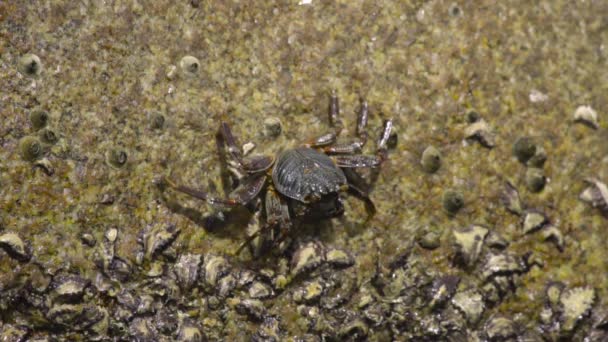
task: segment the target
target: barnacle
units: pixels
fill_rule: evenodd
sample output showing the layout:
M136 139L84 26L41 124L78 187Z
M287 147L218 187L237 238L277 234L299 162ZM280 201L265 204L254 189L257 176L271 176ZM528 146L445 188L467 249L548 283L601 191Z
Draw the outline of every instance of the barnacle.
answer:
M441 156L440 152L436 148L432 146L428 146L422 154L421 163L423 169L428 173L434 173L440 168L441 164Z
M33 128L36 130L39 130L47 126L49 118L48 112L40 110L36 110L38 111L32 111L29 116L29 119Z
M200 66L200 62L196 57L190 56L186 56L181 59L180 63L180 67L184 73L185 74L190 76L194 76L199 73Z
M33 77L40 75L42 71L42 64L40 58L34 54L28 53L21 57L19 61L19 71L28 76Z
M539 168L528 168L526 172L525 178L527 188L532 192L539 192L545 187L546 179L543 173L543 170Z
M532 138L528 137L520 137L514 144L512 149L513 153L516 157L521 163L525 163L535 155L536 151L536 146Z
M23 159L29 161L33 161L41 157L43 153L42 145L38 139L34 137L29 136L23 138L20 143L19 147L21 155Z
M463 194L459 192L454 190L447 190L443 196L443 207L448 213L452 215L457 213L464 205L464 199Z
M39 136L41 141L47 144L51 145L56 143L59 139L55 132L49 128L45 128L39 132Z
M109 165L115 168L121 168L125 166L127 162L128 158L128 157L127 153L123 150L117 149L111 149L107 154L106 158Z

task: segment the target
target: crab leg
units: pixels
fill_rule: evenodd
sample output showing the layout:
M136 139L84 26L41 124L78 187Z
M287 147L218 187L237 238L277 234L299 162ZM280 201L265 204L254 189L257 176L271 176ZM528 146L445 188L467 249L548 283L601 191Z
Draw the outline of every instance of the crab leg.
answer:
M289 213L289 208L285 202L277 193L274 189L270 188L267 192L265 201L266 207L267 224L269 228L277 226L279 227L279 236L276 242L279 243L286 237L291 227L291 223Z
M272 157L264 156L243 157L242 153L238 146L236 139L232 133L229 125L225 122L221 122L216 136L218 144L218 148L222 149L226 148L233 162L239 170L244 171L247 173L254 173L266 170L271 167L274 161Z
M369 109L367 101L360 97L360 105L357 122L356 133L360 141L359 142L362 148L367 141L368 136L367 133L366 128L368 120L369 113Z
M369 194L355 186L355 185L349 183L348 186L349 186L348 191L350 194L356 197L364 202L368 216L371 217L375 214L376 210L375 206L371 199L369 198Z
M177 191L182 192L196 198L206 201L212 205L229 206L231 207L241 205L245 205L256 197L260 192L264 186L266 181L266 174L258 174L249 177L238 187L233 191L230 194L226 199L210 196L207 192L176 184L167 178L164 179L169 186Z
M262 233L270 229L271 230L278 225L279 229L279 237L275 240L273 236L270 240L274 243L280 243L286 237L289 232L291 225L289 214L289 208L285 202L270 185L265 196L266 223L260 228L248 237L244 243L240 245L236 252L237 255L249 244L257 237L262 235Z
M339 100L336 91L333 89L330 97L328 113L329 115L329 121L332 128L334 128L335 134L337 137L343 128L342 122L340 118L340 111Z
M376 155L347 155L343 156L333 156L332 158L338 167L347 168L376 168L380 166L385 159L380 156Z

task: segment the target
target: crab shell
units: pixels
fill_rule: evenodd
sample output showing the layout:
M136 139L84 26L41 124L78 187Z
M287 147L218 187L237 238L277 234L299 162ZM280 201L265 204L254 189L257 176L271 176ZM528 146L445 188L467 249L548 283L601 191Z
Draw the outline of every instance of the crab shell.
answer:
M274 186L278 192L287 197L294 199L303 203L312 203L317 201L329 194L333 194L345 189L348 187L347 179L342 170L336 166L330 157L314 149L305 147L301 147L284 151L278 156L272 172L272 177Z

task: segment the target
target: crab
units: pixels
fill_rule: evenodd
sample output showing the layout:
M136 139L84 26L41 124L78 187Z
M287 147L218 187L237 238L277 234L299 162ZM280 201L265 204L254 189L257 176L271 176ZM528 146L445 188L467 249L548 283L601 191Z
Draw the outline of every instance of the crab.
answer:
M369 196L365 182L355 169L360 168L378 169L388 158L387 145L392 128L392 119L385 120L377 145L375 154L362 154L361 152L368 139L366 128L369 114L369 108L367 102L361 98L356 129L356 137L347 143L338 143L337 139L344 126L340 118L339 100L334 90L330 96L328 113L331 131L297 147L285 149L275 157L262 155L244 156L240 149L228 123L220 122L216 137L220 153L224 152L225 157L239 181L239 185L225 198L213 196L206 191L177 184L165 177L165 182L170 188L207 202L213 206L221 208L230 208L238 206L246 206L253 209L262 219L259 229L242 244L237 253L257 236L264 235L271 245L281 243L298 223L342 216L344 212L342 195L348 193L363 201L369 218L375 214L375 207Z

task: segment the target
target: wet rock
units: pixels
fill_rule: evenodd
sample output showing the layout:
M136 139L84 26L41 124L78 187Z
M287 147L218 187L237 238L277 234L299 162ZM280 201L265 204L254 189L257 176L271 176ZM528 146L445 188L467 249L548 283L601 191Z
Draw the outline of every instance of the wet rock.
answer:
M535 232L539 230L549 222L545 214L535 211L530 211L525 214L522 224L523 234L529 234Z
M561 318L563 322L563 330L568 332L573 330L576 327L577 323L583 319L591 312L592 306L595 300L595 291L593 288L583 287L578 287L562 292L560 300L562 314Z
M194 320L185 318L181 323L179 329L176 340L180 342L202 342L207 340L203 334L201 328Z
M140 237L140 242L143 248L144 258L148 260L151 260L157 257L172 244L180 233L180 229L173 225L158 225L154 226L148 226L142 233Z
M488 321L485 325L485 331L487 336L490 341L504 341L516 337L517 335L513 322L509 319L504 317L494 317Z
M325 257L327 263L337 268L345 268L354 265L354 258L346 251L340 249L332 248L328 248L326 252Z
M453 232L454 242L454 246L456 250L457 256L456 255L457 260L462 262L465 266L470 267L474 265L480 255L485 238L488 232L488 229L479 225L473 225L466 228L455 230Z
M466 139L478 141L481 145L487 148L493 148L496 144L495 140L495 135L492 131L488 123L484 119L480 119L466 127L464 133Z
M320 266L325 260L324 246L319 242L311 241L300 246L294 253L291 260L291 275L296 276L309 272Z
M198 280L199 275L199 271L202 261L202 256L198 254L182 254L179 258L176 264L174 265L173 270L176 276L178 283L183 290L187 290L191 289Z
M272 288L268 285L262 282L258 281L254 282L253 282L249 288L248 293L249 293L249 297L253 299L265 299L274 296L274 292Z
M25 262L29 261L32 255L31 252L31 248L28 243L24 242L19 236L18 234L11 232L6 232L0 235L0 247L12 258L22 262Z
M579 196L580 200L590 204L595 208L597 208L601 211L604 216L608 217L608 188L605 183L599 181L599 180L591 178L591 179L586 180L591 186L587 187Z
M582 123L594 129L599 129L598 117L597 113L592 107L588 106L578 106L574 113L574 121L577 122Z
M467 321L471 324L476 324L480 318L482 314L485 309L485 305L481 294L474 290L467 290L469 291L460 292L456 293L452 300L452 304L466 317Z

